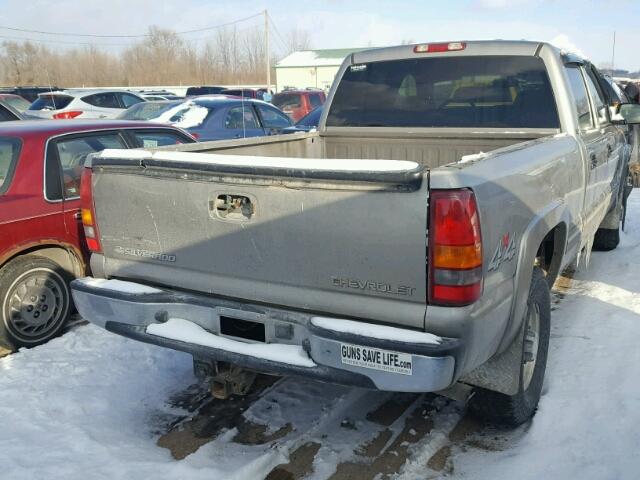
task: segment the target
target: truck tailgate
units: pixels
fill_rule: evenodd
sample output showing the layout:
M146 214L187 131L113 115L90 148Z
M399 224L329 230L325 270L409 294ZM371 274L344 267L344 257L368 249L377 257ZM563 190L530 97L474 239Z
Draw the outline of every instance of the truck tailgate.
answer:
M333 160L249 157L172 152L106 151L93 158L93 192L106 276L145 280L156 284L342 316L375 320L423 328L426 303L426 246L428 183L427 172L417 163L396 161Z

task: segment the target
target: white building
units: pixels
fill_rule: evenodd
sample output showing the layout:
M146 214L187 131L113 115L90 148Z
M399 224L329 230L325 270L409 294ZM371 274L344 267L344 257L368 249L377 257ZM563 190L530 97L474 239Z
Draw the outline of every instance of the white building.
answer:
M320 88L324 90L329 89L340 66L345 57L364 48L357 49L328 49L300 51L292 53L276 64L276 91L280 91L288 87L293 88Z

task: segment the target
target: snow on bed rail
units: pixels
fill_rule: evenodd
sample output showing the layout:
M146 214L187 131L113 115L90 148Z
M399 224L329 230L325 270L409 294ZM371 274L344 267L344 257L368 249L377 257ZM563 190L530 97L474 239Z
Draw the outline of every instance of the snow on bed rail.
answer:
M133 150L105 149L94 158L113 159L125 159L148 160L181 162L242 167L260 167L290 169L303 169L327 171L380 172L403 172L416 170L419 166L417 162L399 160L333 159L300 158L223 155L219 154L182 152L152 152L144 150Z
M105 289L124 293L137 294L144 294L161 293L161 290L148 286L136 283L112 279L108 280L90 277L86 277L78 280L78 281L92 287L104 288Z
M481 152L475 154L471 154L462 156L458 162L459 163L466 163L480 160L484 159L487 155L487 153L481 151Z
M266 360L304 367L315 367L316 363L310 359L301 347L295 345L279 344L251 344L225 338L208 332L195 323L180 318L171 318L165 323L149 325L146 330L147 333L165 338L218 349L234 353L256 357Z
M342 333L346 333L384 340L423 344L428 344L439 345L443 339L435 335L423 332L362 322L340 319L321 317L313 317L311 323L317 327Z

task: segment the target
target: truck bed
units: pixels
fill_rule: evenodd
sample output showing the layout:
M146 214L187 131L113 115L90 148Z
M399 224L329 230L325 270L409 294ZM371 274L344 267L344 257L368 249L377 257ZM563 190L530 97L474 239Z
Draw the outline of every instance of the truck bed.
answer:
M479 129L440 129L436 132L431 129L416 129L399 133L396 129L381 129L373 136L370 129L349 128L326 132L319 136L317 132L202 143L163 147L158 150L239 155L254 155L276 157L321 158L406 160L416 162L427 168L434 168L459 161L462 156L490 151L550 135L558 133L556 129L526 129L519 131L502 131Z

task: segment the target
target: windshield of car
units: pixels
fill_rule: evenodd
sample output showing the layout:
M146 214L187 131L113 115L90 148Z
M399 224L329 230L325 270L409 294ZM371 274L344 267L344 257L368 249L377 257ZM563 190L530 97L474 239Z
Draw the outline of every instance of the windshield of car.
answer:
M7 104L20 112L22 112L26 110L30 107L31 103L19 96L6 96L1 99Z
M119 115L117 118L127 120L150 120L155 118L162 114L163 112L183 103L182 101L152 101L148 102L140 102L130 107Z
M71 101L73 100L73 96L63 95L40 95L31 105L28 110L57 110L62 109L68 106Z
M296 123L296 126L317 127L319 123L322 112L322 107L318 107L305 116Z
M344 73L338 85L327 119L327 126L433 127L559 128L559 119L549 79L542 59L530 56L458 56L451 57L392 60L351 65Z
M21 146L21 142L19 139L11 137L0 137L0 194L3 194L8 189L9 183L13 174Z

